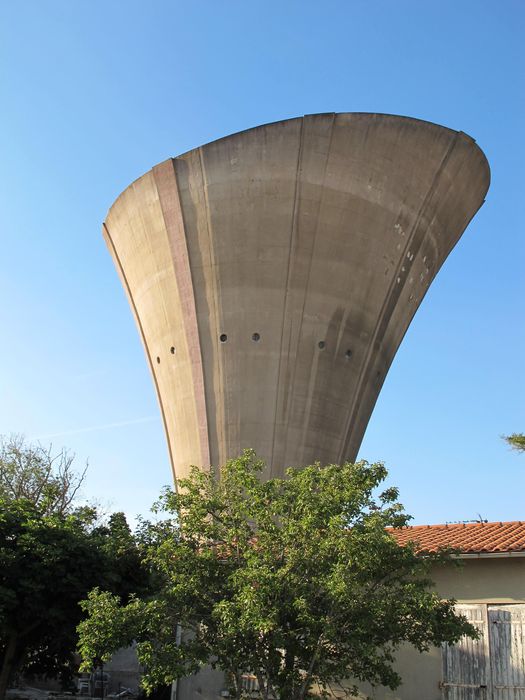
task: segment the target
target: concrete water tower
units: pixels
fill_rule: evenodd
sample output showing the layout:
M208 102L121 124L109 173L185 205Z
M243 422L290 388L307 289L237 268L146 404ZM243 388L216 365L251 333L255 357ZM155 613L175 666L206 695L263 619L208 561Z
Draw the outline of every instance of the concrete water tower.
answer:
M376 114L346 113L310 115L262 126L226 137L161 163L133 183L113 204L104 223L104 234L132 307L155 383L175 476L185 476L189 465L219 465L251 446L267 463L266 477L282 475L286 466L354 460L387 371L410 322L435 275L483 201L489 185L489 168L483 153L469 136L431 123L403 117Z

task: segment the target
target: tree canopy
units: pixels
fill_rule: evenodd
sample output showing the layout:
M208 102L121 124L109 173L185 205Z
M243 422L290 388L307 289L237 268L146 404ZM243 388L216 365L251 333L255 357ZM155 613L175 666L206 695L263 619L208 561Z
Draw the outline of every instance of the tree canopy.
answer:
M514 433L504 437L505 441L514 449L520 452L525 452L525 433Z
M446 555L419 557L412 546L400 547L386 528L404 527L409 519L399 502L396 488L388 488L375 498L375 492L388 473L382 464L361 463L288 469L286 480L259 481L262 465L251 450L228 462L218 475L193 469L189 478L178 481L178 492L166 490L157 507L167 519L143 528L146 559L162 579L159 593L147 600L133 599L127 604L107 592L94 590L83 605L89 616L79 625L81 652L86 669L97 659L106 659L118 648L136 639L139 659L146 669L142 683L148 689L194 673L207 664L224 672L233 697L243 697L243 674L257 676L260 697L296 700L310 697L314 687L324 692L347 677L395 688L401 681L392 666L393 652L405 641L424 651L443 642L455 643L462 635L477 636L475 631L464 618L455 614L452 600L441 600L432 588L428 568ZM356 692L355 686L346 686L349 694ZM185 633L175 635L179 624Z
M26 445L20 438L2 442L0 450L0 700L4 697L8 683L16 671L59 677L66 683L76 669L73 658L77 642L76 628L82 617L80 602L95 585L119 595L127 602L131 593L147 590L149 575L140 558L137 544L122 513L113 514L105 525L97 523L96 512L91 508L78 508L74 499L83 477L73 471L70 458L64 450L57 457L37 446Z

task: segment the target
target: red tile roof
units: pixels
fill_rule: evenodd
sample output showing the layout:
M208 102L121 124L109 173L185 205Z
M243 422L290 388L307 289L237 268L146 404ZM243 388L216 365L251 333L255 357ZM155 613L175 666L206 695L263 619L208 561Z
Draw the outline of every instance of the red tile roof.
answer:
M521 552L525 552L525 522L517 521L510 522L474 523L439 525L413 526L397 529L388 529L400 545L404 545L410 541L417 543L418 549L428 552L435 552L441 547L451 547L459 551L463 554L479 554Z

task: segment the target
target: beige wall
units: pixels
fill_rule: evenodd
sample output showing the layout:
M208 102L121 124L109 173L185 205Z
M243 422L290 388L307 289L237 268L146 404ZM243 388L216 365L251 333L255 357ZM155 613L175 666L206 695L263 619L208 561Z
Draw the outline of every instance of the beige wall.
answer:
M493 558L463 559L459 569L454 566L438 567L431 573L436 585L436 589L443 598L456 598L459 603L525 603L525 557ZM411 647L407 646L398 651L396 669L403 679L403 683L395 692L386 689L363 686L363 698L368 696L376 700L442 700L442 695L439 685L441 678L441 649L433 649L430 653L420 654Z
M436 584L436 588L443 598L456 598L459 602L468 603L525 603L525 557L512 557L492 558L460 559L460 569L451 566L441 567L432 572L432 577Z

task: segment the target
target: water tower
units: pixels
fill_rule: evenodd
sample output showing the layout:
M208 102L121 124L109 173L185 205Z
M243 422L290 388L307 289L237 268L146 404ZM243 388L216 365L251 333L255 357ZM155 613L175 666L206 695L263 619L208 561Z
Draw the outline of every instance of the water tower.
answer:
M104 223L104 234L135 316L159 399L175 476L185 476L189 465L219 465L251 446L267 463L266 477L282 475L286 466L354 460L386 374L410 322L436 274L483 201L489 185L489 167L482 152L467 134L415 119L378 114L344 113L310 115L262 126L223 138L161 163L130 185L113 204Z

